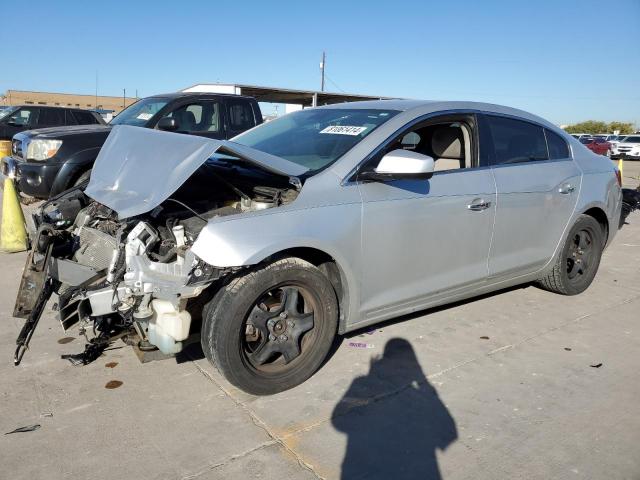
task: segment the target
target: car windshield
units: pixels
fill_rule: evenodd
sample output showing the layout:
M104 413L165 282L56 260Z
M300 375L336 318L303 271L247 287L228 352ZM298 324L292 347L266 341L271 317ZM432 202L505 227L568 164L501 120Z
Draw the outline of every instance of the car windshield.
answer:
M9 107L0 111L0 120L8 116L14 112L19 108L17 107Z
M640 136L628 136L622 140L622 143L640 143Z
M169 99L165 98L152 97L150 98L142 99L128 107L111 120L110 124L115 125L146 126L147 122L160 110L168 103Z
M235 137L232 141L283 158L314 171L324 168L334 162L368 135L376 128L398 113L394 110L355 109L312 109L295 112L264 124Z

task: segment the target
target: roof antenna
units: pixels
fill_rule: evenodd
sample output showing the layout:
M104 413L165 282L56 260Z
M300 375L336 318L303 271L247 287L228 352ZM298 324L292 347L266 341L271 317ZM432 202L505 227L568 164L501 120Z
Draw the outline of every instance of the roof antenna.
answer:
M325 60L326 56L324 50L322 53L322 58L320 63L321 77L321 91L324 92L325 80Z

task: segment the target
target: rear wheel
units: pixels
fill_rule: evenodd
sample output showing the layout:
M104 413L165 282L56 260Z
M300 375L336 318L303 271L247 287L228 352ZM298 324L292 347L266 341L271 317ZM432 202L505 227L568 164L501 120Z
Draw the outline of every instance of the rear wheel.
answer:
M206 356L232 384L249 393L260 395L273 394L293 387L305 381L319 368L328 353L337 329L337 300L332 285L324 274L312 264L297 258L286 258L270 264L234 280L218 292L204 310L202 333L202 346Z
M581 215L569 232L559 256L552 271L545 277L539 280L539 284L545 289L559 294L570 295L578 294L587 289L592 282L598 269L604 245L604 234L601 226L593 217L586 215Z

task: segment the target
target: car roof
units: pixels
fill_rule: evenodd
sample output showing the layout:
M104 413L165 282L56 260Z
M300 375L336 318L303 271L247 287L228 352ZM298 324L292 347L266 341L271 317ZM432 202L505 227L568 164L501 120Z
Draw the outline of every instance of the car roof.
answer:
M168 98L173 99L198 96L203 97L209 96L214 97L224 97L237 98L254 99L254 97L242 95L232 94L219 93L207 92L170 92L172 93L150 95L150 96L142 98L140 99L149 98Z
M96 111L89 109L84 109L79 107L71 106L53 106L49 105L29 104L22 104L20 105L15 105L16 108L34 108L47 109L70 110L74 110L92 112Z
M366 109L395 110L405 112L417 110L422 114L443 111L459 110L474 111L507 115L511 115L543 124L555 130L560 130L557 126L542 118L528 112L514 108L501 105L487 103L468 101L413 100L391 99L389 100L379 100L342 103L323 106L317 108L328 109Z

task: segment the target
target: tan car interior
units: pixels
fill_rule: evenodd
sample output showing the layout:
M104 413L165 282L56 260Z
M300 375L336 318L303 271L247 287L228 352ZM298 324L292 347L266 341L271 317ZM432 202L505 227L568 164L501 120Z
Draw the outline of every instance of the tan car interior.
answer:
M402 148L433 157L435 161L434 171L438 172L459 169L469 166L467 160L471 158L471 145L469 128L464 124L456 122L444 124L430 125L416 130L405 135L400 142Z

